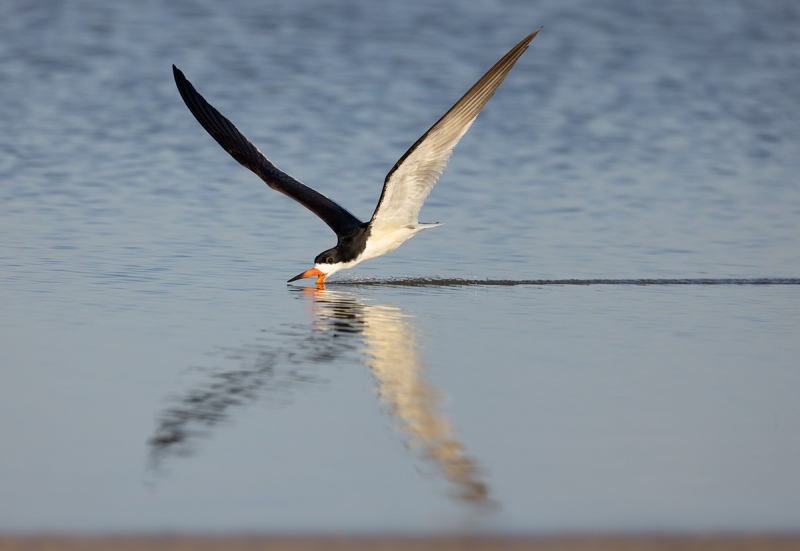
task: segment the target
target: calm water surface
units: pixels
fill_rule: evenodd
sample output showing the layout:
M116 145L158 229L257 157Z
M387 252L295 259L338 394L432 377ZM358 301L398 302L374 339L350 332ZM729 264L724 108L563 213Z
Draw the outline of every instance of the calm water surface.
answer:
M498 532L800 530L800 369L800 124L800 10L794 2L674 2L658 7L631 1L445 2L284 2L80 4L5 2L0 9L0 268L0 531L163 531L494 531ZM422 220L445 222L390 254L335 277L324 292L284 283L334 242L326 226L234 163L193 120L173 86L170 64L177 64L201 92L282 168L367 218L393 162L500 56L539 24L545 27L462 142L423 211Z

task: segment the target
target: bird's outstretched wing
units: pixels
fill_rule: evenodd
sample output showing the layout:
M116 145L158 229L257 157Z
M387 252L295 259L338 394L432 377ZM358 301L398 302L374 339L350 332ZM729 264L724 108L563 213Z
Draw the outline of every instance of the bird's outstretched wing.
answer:
M173 72L176 84L181 96L189 109L206 131L237 161L263 179L267 185L300 203L321 218L338 236L346 233L354 227L363 224L360 220L335 202L275 167L229 120L222 115L201 96L178 68L173 65Z
M403 155L387 175L379 202L369 224L373 230L392 229L408 226L413 227L418 224L418 214L425 200L444 169L454 148L528 46L531 40L538 34L541 27L520 42L501 59L437 122Z

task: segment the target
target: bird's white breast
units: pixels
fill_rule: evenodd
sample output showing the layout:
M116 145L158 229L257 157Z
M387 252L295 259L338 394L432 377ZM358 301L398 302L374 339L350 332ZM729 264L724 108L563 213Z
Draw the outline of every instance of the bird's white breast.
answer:
M365 249L360 257L361 261L377 257L391 252L414 235L426 227L421 225L414 227L405 226L389 229L380 229L374 228L367 241Z

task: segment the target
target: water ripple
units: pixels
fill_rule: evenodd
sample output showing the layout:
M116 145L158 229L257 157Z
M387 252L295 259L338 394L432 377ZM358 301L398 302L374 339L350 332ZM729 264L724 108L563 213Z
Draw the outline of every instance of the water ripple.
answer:
M700 278L654 279L535 279L518 280L498 279L429 278L390 278L384 279L349 280L337 284L355 286L393 286L416 287L459 286L510 286L531 285L535 286L556 285L590 286L607 285L634 285L639 286L662 285L730 285L746 286L767 285L800 285L800 278ZM330 285L336 285L337 282L329 282Z

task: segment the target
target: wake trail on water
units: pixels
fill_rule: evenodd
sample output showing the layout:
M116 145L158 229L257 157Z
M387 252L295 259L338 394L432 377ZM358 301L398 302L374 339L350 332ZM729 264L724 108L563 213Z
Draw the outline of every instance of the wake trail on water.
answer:
M800 285L800 278L767 277L761 278L692 278L620 279L530 279L515 280L507 279L477 279L426 277L375 279L331 281L327 285L368 286L434 287L445 286L454 287L473 286L591 286L612 285L633 286L710 285L749 286Z

